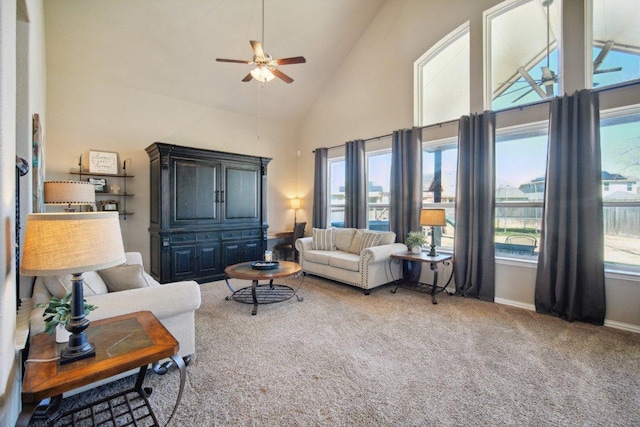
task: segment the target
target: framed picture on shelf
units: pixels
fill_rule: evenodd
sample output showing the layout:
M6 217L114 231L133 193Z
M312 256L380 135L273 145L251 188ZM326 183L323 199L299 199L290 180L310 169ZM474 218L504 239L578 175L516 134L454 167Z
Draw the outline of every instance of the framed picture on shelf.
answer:
M100 178L88 178L89 183L93 184L95 188L95 192L98 193L107 193L108 191L107 183L106 179Z
M114 200L110 200L104 201L105 200L101 201L100 202L100 210L103 211L118 211L119 209L119 205L118 201Z
M103 151L89 150L89 173L111 174L114 175L118 174L118 154L114 152L107 152Z

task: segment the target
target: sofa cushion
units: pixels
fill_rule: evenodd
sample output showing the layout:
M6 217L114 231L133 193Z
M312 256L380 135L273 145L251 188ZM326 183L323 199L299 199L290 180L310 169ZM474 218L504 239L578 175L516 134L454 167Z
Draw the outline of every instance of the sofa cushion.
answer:
M108 288L109 292L114 292L132 289L148 287L149 285L144 275L143 266L138 264L124 264L99 271L100 276L103 278Z
M359 254L360 252L360 244L362 239L362 235L364 231L365 230L359 229L358 229L354 235L353 239L352 239L350 247L348 251L355 254Z
M352 240L356 232L356 228L338 228L335 232L335 241L336 249L339 250L349 252Z
M360 256L355 254L340 251L336 251L331 257L329 262L329 266L347 270L359 272Z
M309 251L305 251L305 255L304 257L305 261L310 262L316 263L324 265L329 265L330 258L335 251L320 251L313 250Z
M42 278L45 286L51 295L57 298L62 298L71 292L72 287L71 282L72 274L65 274L67 275L46 276ZM93 271L83 273L83 292L84 296L90 296L104 294L108 292L107 286L99 274Z
M378 245L382 246L383 245L391 244L395 243L396 237L396 233L394 232L389 231L379 232L380 236L380 239L378 243Z
M361 229L358 229L355 234L350 247L349 252L359 255L364 249L370 247L379 245L380 237L381 233L373 231Z
M326 250L331 251L336 249L335 242L335 229L322 229L312 228L312 249L317 250Z
M360 244L360 253L366 248L378 245L381 237L381 233L377 232L367 231L363 232Z

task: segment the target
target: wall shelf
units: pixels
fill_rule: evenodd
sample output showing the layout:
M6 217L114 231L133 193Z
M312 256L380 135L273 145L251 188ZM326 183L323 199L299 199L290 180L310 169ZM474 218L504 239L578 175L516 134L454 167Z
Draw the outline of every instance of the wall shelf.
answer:
M80 181L82 181L84 177L95 177L117 179L119 183L122 182L122 192L115 193L111 192L96 192L95 195L97 200L105 200L105 198L121 198L122 202L118 202L118 213L123 220L126 220L128 215L132 215L135 213L127 211L127 199L135 195L127 192L127 180L134 177L134 175L130 175L126 173L118 174L94 173L82 170L82 166L78 169L73 169L68 172L72 175L78 176ZM125 169L125 165L123 165L123 170ZM106 182L109 186L109 181Z

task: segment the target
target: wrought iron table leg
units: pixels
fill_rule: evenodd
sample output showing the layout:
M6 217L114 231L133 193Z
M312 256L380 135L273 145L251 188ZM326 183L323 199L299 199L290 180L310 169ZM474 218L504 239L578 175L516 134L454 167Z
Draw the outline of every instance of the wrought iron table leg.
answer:
M252 283L252 295L254 306L253 305L252 315L256 315L257 313L258 303L256 289L258 284L258 280L253 280Z
M186 377L186 365L182 357L178 354L170 357L176 364L180 372L180 384L178 393L174 407L172 412L170 416L165 425L169 425L170 422L174 416L181 401L185 383Z
M437 287L438 279L438 268L436 263L431 263L431 269L433 272L433 283L431 291L432 304L438 304L436 300L436 295L435 297Z

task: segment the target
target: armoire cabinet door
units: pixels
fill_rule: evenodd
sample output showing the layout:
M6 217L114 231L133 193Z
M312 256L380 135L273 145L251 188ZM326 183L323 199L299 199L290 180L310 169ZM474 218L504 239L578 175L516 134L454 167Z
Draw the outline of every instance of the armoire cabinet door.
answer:
M225 222L241 222L254 221L257 223L260 219L260 201L261 197L260 190L260 169L252 165L243 165L230 163L223 165L224 171L224 203L222 204L224 212L223 217Z
M197 161L177 158L172 162L173 188L172 225L198 224L203 223L219 222L219 211L220 199L218 191L220 163Z

